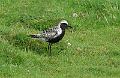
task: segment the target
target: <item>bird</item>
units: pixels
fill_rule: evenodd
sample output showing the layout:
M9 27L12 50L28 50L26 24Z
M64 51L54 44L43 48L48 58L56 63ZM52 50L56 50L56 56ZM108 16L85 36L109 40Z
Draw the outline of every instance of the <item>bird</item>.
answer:
M68 25L68 21L64 20L61 20L58 24L58 25L51 28L49 28L45 30L40 31L40 33L36 34L31 34L30 37L32 38L36 38L46 42L48 42L48 47L49 55L51 55L51 45L60 41L60 39L61 41L65 34L65 29L69 28L73 28L72 27Z

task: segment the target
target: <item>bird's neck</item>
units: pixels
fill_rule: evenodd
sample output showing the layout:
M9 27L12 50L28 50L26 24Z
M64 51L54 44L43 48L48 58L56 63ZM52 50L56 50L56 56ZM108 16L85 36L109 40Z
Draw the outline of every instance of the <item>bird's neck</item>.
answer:
M62 30L62 35L66 34L65 33L65 30Z

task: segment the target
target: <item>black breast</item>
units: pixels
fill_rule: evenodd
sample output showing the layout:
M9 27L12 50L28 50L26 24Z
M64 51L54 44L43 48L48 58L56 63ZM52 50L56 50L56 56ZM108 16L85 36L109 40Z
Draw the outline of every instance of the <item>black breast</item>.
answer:
M63 32L57 37L49 40L46 42L54 43L58 42L64 37L65 31L61 31Z

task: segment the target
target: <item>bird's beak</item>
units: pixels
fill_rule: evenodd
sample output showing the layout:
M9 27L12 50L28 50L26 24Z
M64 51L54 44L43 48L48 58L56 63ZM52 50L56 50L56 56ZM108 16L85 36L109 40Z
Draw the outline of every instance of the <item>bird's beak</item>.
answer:
M67 26L67 28L73 28L71 26Z

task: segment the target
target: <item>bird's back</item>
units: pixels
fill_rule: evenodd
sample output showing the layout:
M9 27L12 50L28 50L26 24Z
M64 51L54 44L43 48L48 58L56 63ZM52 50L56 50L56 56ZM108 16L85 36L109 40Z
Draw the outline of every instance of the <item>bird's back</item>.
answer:
M30 36L33 38L38 38L42 40L47 42L54 43L59 42L59 39L60 41L63 37L65 33L65 31L64 31L60 28L57 26L53 27L55 28L50 28L46 30L41 31L39 34L35 34Z

